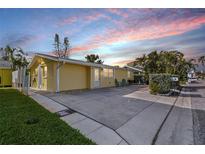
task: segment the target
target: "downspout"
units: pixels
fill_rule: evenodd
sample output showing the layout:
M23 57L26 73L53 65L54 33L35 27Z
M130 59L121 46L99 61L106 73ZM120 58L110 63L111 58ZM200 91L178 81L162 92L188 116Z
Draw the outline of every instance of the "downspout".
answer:
M60 66L59 62L57 63L56 74L57 72L56 77L56 92L59 92L60 87L59 89L59 82L60 84L59 79L59 74L60 76L59 72Z
M60 92L60 67L65 63L60 64L60 63L59 59L57 64L56 71L56 91L57 93Z

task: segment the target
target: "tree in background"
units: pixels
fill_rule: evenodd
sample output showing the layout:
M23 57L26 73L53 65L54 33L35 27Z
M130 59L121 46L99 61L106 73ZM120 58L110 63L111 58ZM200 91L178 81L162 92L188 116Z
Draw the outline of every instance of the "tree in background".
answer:
M104 61L101 60L98 55L92 54L88 55L84 58L88 61L86 62L88 62L100 64L103 64Z
M65 37L63 41L63 44L61 43L59 35L56 32L54 39L54 45L55 51L53 53L59 58L65 58L67 57L68 59L70 52L70 43L68 37ZM64 64L60 62L60 61L59 59L57 64L56 71L57 73L56 78L56 83L57 87L56 92L59 92L59 78L60 78L59 76L60 72L59 74L60 67Z
M53 52L56 56L60 58L60 57L65 58L65 57L69 57L70 51L70 43L68 37L65 37L63 41L63 45L60 40L59 34L56 33L54 39L54 45L55 51Z
M13 71L14 70L19 69L22 67L26 67L28 64L28 62L26 58L26 54L24 52L21 48L13 48L8 45L7 45L5 49L4 48L6 55L5 53L4 60L9 60L7 61L11 62Z
M201 56L198 60L198 62L202 64L204 67L205 63L205 56Z
M144 66L145 76L148 80L148 75L151 74L163 73L174 74L179 75L180 79L181 80L185 80L187 76L187 72L191 69L195 69L195 65L193 64L193 60L187 60L184 58L184 54L178 51L162 51L160 52L154 51L150 53L141 57L136 58L135 62L133 62L137 65Z

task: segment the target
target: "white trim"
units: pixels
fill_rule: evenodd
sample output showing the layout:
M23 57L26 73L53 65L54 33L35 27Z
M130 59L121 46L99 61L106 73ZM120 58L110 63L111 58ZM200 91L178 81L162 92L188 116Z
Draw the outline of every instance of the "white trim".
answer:
M56 92L59 92L60 90L60 70L59 72L60 67L60 63L57 64L56 73Z
M38 88L41 89L42 87L42 75L41 68L41 64L39 64L38 67Z
M59 58L54 56L46 55L38 53L32 58L32 62L29 64L28 68L31 68L32 64L33 66L34 61L33 61L36 56L37 56L48 59L59 62L63 62L67 63L65 62L69 63L82 65L89 66L97 67L102 68L115 68L112 66L101 64L92 63L78 60L70 59Z
M0 67L0 69L13 69L10 67Z
M95 68L97 67L93 68L93 82L94 88L100 88L100 80L101 82L100 73L100 68ZM96 75L95 77L96 73L98 73L98 80L95 80L95 79ZM96 72L96 70L97 70L97 71Z
M133 70L141 72L145 72L141 69L137 69L139 68L128 66L124 66L126 67Z

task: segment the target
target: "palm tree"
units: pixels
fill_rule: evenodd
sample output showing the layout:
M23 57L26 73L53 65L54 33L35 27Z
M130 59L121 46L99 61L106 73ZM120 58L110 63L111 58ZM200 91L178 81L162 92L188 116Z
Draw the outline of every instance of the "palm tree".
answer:
M54 37L54 45L55 51L53 52L56 56L60 58L61 57L65 58L65 57L69 55L70 47L70 43L68 37L65 37L63 41L63 44L61 44L60 38L59 34L56 33Z
M5 49L6 53L6 54L8 57L8 61L10 61L12 65L12 69L15 70L18 68L24 67L28 65L28 63L25 57L25 54L21 48L13 48L8 45L7 45Z
M64 48L64 56L63 54L64 58L66 55L68 58L70 53L69 52L70 47L70 43L68 37L65 37L64 40L64 44L63 42Z
M15 61L14 54L16 50L16 48L11 48L8 44L5 49L6 54L8 61L10 61L12 65L12 69L15 69Z
M54 37L54 47L55 49L54 54L59 57L61 57L60 48L61 44L59 35L56 33Z
M139 65L144 67L146 63L147 58L146 54L143 54L142 57L135 58L137 59L134 61L134 65Z
M87 62L95 63L102 64L103 64L104 61L101 60L98 55L92 54L88 55L84 58L88 61Z
M205 56L201 56L198 60L198 62L202 64L204 67L205 63Z

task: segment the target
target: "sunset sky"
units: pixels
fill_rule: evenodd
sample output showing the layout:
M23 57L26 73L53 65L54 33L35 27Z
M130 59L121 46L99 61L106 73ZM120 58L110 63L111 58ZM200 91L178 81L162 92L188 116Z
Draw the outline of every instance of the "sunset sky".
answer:
M63 37L68 37L72 47L71 58L84 60L85 55L93 53L98 54L104 61L104 63L114 65L122 65L145 53L155 50L178 50L183 52L187 58L200 56L205 53L205 9L0 9L0 47L4 47L8 44L14 47L21 47L27 52L36 52L47 53L54 50L53 43L55 33L58 33L63 41Z

